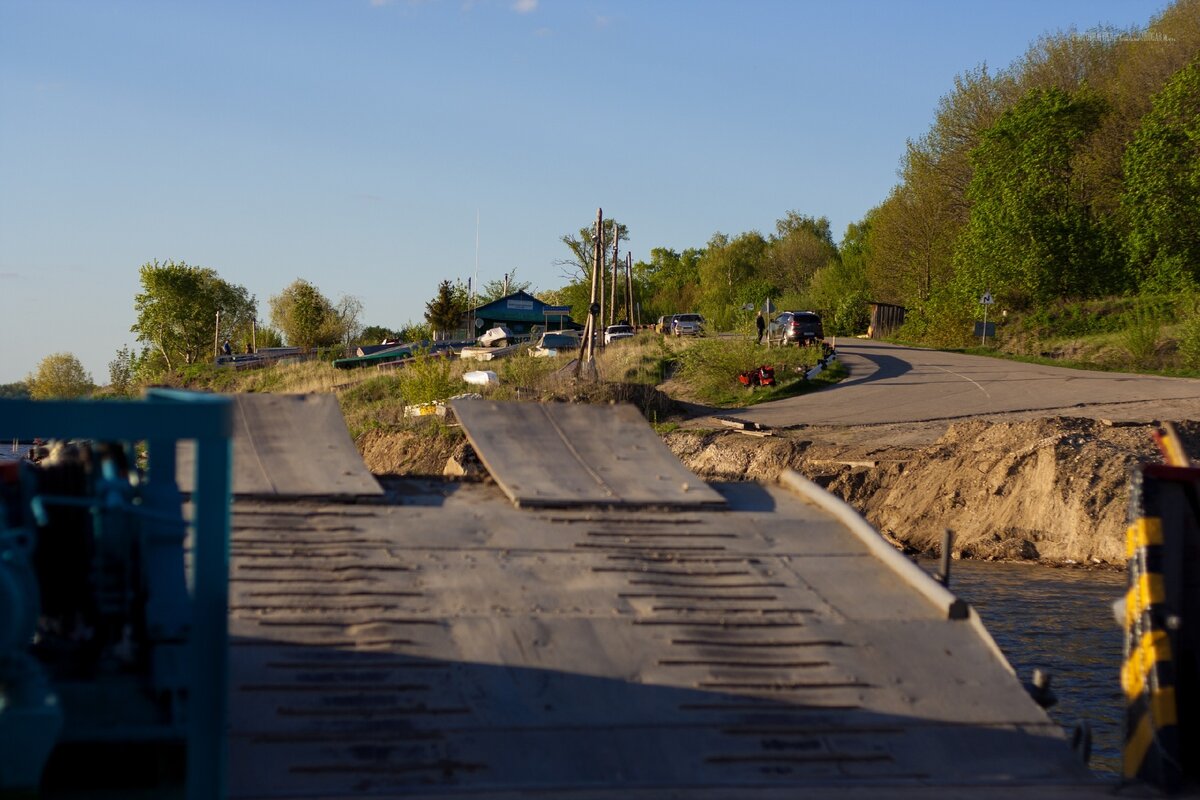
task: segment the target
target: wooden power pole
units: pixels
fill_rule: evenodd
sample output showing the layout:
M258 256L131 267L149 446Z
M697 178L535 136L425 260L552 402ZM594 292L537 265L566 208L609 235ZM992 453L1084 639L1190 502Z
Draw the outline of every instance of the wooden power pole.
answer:
M612 262L611 293L608 318L608 325L612 325L616 323L617 291L617 281L619 269L619 228L616 220L614 218L613 223L614 232Z
M627 252L626 257L626 306L627 312L626 321L630 324L636 326L634 316L634 302L632 278L632 258L631 253Z
M603 262L603 224L602 209L598 207L593 252L593 262L589 311L576 368L576 376L579 376L584 364L588 364L589 374L594 374L594 336L596 329L596 321L601 316L602 304L597 302L598 295L603 289L603 280L601 274Z

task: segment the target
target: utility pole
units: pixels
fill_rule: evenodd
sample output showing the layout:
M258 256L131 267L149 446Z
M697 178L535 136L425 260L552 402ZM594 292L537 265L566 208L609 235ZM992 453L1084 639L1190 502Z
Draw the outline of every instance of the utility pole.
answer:
M216 312L216 318L214 332L214 359L220 356L220 344L219 340L220 330L220 323L221 311L219 308Z
M598 293L599 312L597 318L601 328L603 325L605 302L605 283L607 276L605 264L603 240L603 224L601 220L594 237L594 261L593 272L599 274Z
M616 221L614 218L613 223L614 232L612 262L611 294L608 321L608 325L615 324L616 309L617 303L617 284L619 257L619 229Z
M602 209L598 207L594 240L591 290L588 316L575 373L578 378L584 365L588 365L589 375L594 375L595 368L593 362L596 321L603 307L597 301L598 291L603 292L603 282L600 275L603 262L603 224Z
M632 257L630 252L626 252L626 295L627 321L632 325L636 325L634 313L634 302L632 278Z

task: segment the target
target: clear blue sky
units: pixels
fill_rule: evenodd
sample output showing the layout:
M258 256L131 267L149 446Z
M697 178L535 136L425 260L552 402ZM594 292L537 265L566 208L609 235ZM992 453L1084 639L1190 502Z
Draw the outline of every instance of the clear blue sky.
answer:
M635 260L654 247L700 247L716 232L770 231L787 210L829 218L838 235L888 194L907 140L924 134L955 75L976 66L1006 67L1043 32L1145 24L1167 0L849 0L842 2L807 0L357 0L233 2L0 0L0 284L5 334L0 345L0 384L22 379L50 352L73 351L100 384L118 347L131 344L138 266L157 258L207 266L256 295L265 319L268 298L301 276L334 300L346 293L364 301L364 323L396 327L419 320L440 279L467 278L476 270L476 213L480 282L513 270L540 290L561 286L562 237L590 223L598 206L629 226Z

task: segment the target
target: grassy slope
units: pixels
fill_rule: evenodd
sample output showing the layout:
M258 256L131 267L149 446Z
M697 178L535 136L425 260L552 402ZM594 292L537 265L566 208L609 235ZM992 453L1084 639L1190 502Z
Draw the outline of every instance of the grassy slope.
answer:
M1060 303L1046 309L1010 313L996 321L996 336L983 347L977 342L963 351L972 354L1007 358L1027 362L1074 368L1200 378L1200 365L1188 360L1186 342L1194 323L1188 321L1194 315L1192 298L1183 297L1142 299L1119 297L1089 301Z
M637 403L654 423L669 417L669 406L655 387L662 387L674 397L717 407L737 407L804 393L841 379L843 373L837 365L813 381L804 381L802 372L814 363L819 353L811 349L758 347L748 340L711 338L676 340L645 333L597 353L597 371L602 383L596 387L575 382L566 357L534 359L520 354L498 362L464 362L457 359L425 359L401 369L337 370L327 363L312 361L241 371L207 365L195 365L175 382L187 388L224 392L332 392L337 395L351 433L356 438L371 430L402 430L412 427L412 418L405 418L405 408L475 390L495 399L551 399L600 402L617 400ZM779 385L748 390L736 381L737 372L753 369L762 364L773 364ZM462 373L483 369L497 372L500 384L478 388L464 383Z

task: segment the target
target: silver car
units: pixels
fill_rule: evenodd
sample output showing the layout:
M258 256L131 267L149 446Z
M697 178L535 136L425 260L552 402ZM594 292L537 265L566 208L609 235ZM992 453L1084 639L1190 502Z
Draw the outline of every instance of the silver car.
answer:
M578 335L573 331L544 332L536 345L529 352L532 357L552 357L578 350L580 343Z
M671 333L676 336L682 336L686 335L697 336L702 336L704 332L703 329L704 321L701 315L694 313L675 314L671 324Z

